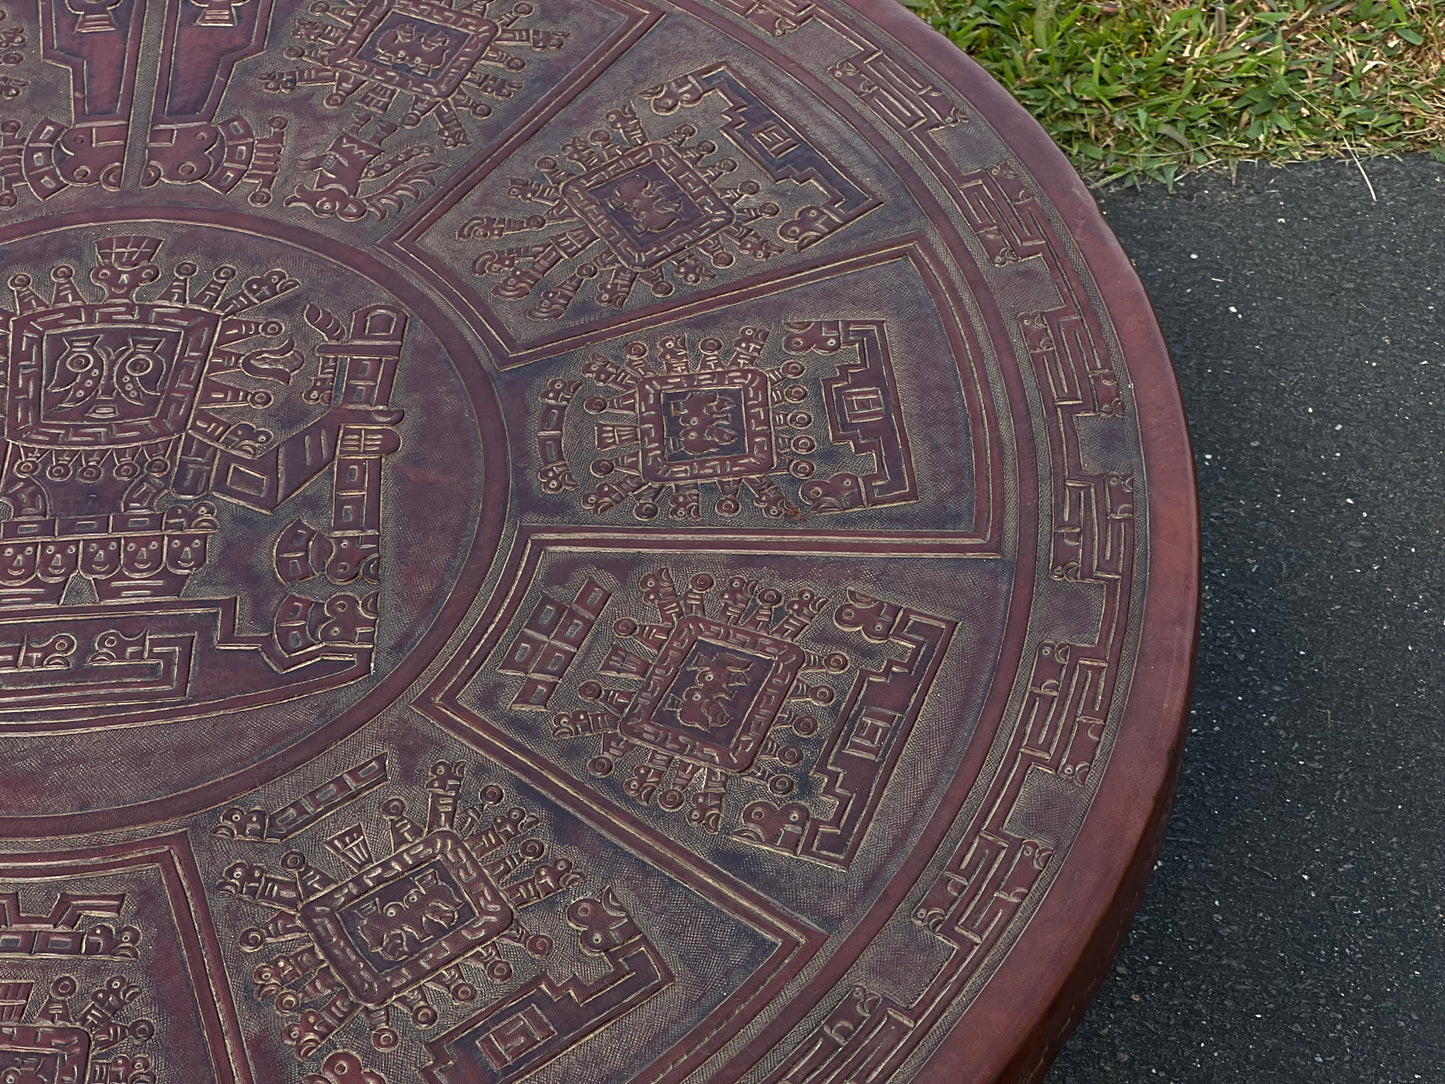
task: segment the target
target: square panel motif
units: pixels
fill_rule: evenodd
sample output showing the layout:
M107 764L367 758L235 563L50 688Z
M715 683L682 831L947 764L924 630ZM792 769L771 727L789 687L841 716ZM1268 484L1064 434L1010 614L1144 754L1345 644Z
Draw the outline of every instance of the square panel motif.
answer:
M22 1025L0 1022L0 1081L22 1084L61 1084L81 1080L88 1062L92 1037L85 1030L69 1026L44 1024Z
M299 917L342 982L363 1004L374 1007L417 985L500 934L512 924L513 913L465 844L451 831L438 831L397 851L391 858L373 865L305 904Z
M16 318L11 329L7 376L12 390L8 406L9 436L17 442L40 446L127 445L175 436L188 424L219 321L215 314L198 310L148 304L74 305Z
M626 265L636 270L648 269L716 234L733 223L733 209L721 199L700 173L668 143L650 142L632 148L562 185L561 193L568 207L600 236Z
M476 14L424 0L373 0L330 56L334 67L405 92L442 99L452 94L499 33L497 24Z
M739 772L750 768L804 661L804 652L785 638L691 614L677 623L618 729L633 740L697 762Z
M774 441L770 421L769 380L764 370L743 368L657 375L645 378L638 384L637 401L642 475L651 482L665 483L747 477L767 473L775 467Z

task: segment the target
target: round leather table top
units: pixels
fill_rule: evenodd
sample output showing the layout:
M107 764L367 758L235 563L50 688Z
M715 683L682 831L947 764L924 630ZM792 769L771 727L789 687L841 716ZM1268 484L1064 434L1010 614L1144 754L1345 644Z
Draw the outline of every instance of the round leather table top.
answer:
M1142 290L1080 180L1008 94L904 9L873 0L5 0L0 32L0 260L4 463L0 489L0 1075L22 1081L259 1084L996 1081L1039 1077L1115 951L1146 879L1171 800L1196 631L1198 527L1187 433L1168 357Z

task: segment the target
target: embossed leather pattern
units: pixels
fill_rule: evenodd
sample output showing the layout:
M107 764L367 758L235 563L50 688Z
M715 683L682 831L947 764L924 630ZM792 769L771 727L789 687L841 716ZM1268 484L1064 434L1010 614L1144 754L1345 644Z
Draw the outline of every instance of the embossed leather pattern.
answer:
M0 403L0 1080L17 1084L425 1084L1026 1080L1040 1075L1126 926L1168 810L1189 677L1198 585L1193 483L1177 390L1145 297L1076 177L1006 94L900 8L813 0L5 0L0 24Z

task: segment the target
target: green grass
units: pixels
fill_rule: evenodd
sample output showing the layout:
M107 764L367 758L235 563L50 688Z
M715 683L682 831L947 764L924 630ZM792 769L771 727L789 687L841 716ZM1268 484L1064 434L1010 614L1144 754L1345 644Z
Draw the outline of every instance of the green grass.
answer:
M1039 120L1092 184L1173 182L1186 172L1254 160L1281 162L1329 156L1394 154L1415 149L1445 157L1445 0L1237 0L1220 4L1157 0L1124 0L1108 3L1067 0L903 0L986 68Z

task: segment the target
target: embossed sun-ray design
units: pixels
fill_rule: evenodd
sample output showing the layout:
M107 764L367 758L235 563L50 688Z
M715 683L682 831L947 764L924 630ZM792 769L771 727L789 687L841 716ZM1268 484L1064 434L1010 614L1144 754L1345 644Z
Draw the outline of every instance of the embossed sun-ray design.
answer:
M354 222L373 214L382 219L424 193L445 163L431 159L433 148L423 142L384 150L384 144L399 129L415 129L431 116L443 147L456 148L472 142L462 116L478 119L492 115L491 101L506 101L524 89L518 77L528 63L514 48L542 52L562 49L569 35L564 31L519 25L536 12L533 4L520 0L507 6L483 0L455 5L437 0L373 0L365 4L315 2L308 10L321 19L299 19L292 32L303 44L287 48L286 56L301 63L295 69L262 73L262 87L273 93L292 93L312 84L331 86L321 100L326 109L354 108L353 117L321 152L299 160L301 169L312 174L285 201L288 207L304 206L319 217ZM408 107L397 107L399 94Z
M655 298L664 298L675 292L673 277L691 286L716 277L716 270L732 266L740 254L762 262L783 254L785 248L753 227L782 213L778 202L757 199L762 189L756 180L744 179L731 185L720 182L738 168L736 159L718 156L718 143L700 137L694 124L680 123L661 140L650 141L633 108L629 105L606 113L607 128L565 141L560 152L571 168L550 154L536 161L540 179L513 179L507 192L512 199L542 206L542 211L519 218L490 213L472 218L458 230L458 239L497 238L564 228L526 246L481 252L473 262L474 274L502 276L491 293L510 302L528 298L553 268L570 260L572 273L542 294L526 313L535 320L562 318L587 281L601 276L595 295L601 305L623 307L640 279ZM611 248L580 261L601 240Z
M641 682L641 688L610 686L594 680L581 683L577 695L595 707L553 716L553 738L597 737L601 746L587 766L595 776L612 776L619 762L643 753L621 788L631 799L672 812L687 808L688 822L712 834L720 832L730 779L745 777L778 798L792 793L797 783L793 773L804 761L804 751L782 739L781 730L808 739L821 725L813 712L834 702L834 688L810 675L838 676L849 669L852 661L842 652L819 653L799 647L798 642L828 601L811 587L798 587L790 594L736 574L719 586L710 573L696 572L680 591L670 569L663 567L638 578L642 599L657 608L659 623L641 623L627 616L614 622L614 632L625 640L613 644L599 668L601 675Z
M526 313L534 320L561 319L594 278L597 304L621 309L641 281L655 298L671 297L679 284L694 287L714 279L745 257L760 262L807 249L882 202L790 125L723 63L641 91L655 114L666 116L717 95L723 107L719 133L753 164L746 170L693 123L682 122L660 137L650 135L630 102L605 112L605 126L563 141L559 154L536 159L537 178L511 178L506 196L532 209L522 216L489 206L457 228L458 240L531 236L525 245L482 251L472 262L475 275L500 277L490 292L505 301L525 301L550 280ZM783 193L821 195L819 202L798 206Z
M62 712L83 722L103 703L137 711L182 700L191 682L212 680L219 700L230 668L216 665L216 653L242 647L260 653L272 670L300 682L327 672L339 684L369 671L377 620L379 592L290 593L281 598L266 634L238 632L236 599L193 597L186 589L241 509L273 515L330 469L333 478L330 531L296 519L275 535L273 565L282 585L374 586L380 583L381 487L384 459L401 447L396 428L404 413L389 404L409 317L394 305L364 305L347 322L317 305L306 305L303 319L319 335L313 379L298 396L309 418L282 437L269 427L285 414L284 392L309 363L294 326L258 313L303 284L283 267L246 277L226 263L205 274L190 260L179 261L165 277L157 259L164 242L160 237L120 234L98 238L89 277L104 296L85 291L71 263L55 263L48 299L25 271L9 276L16 310L0 310L0 398L4 411L0 500L10 512L0 529L0 709ZM217 614L195 616L203 603ZM217 498L236 510L221 514Z
M103 1081L110 1084L155 1084L155 1023L145 1014L146 991L133 977L143 933L138 926L106 923L85 925L86 917L120 918L127 904L126 893L57 893L49 913L25 913L19 892L0 890L0 1084L60 1084ZM111 973L92 986L77 979L82 967L97 961L108 961ZM60 963L66 973L57 974L53 968L23 977L20 965L39 962Z
M179 596L186 582L206 561L208 537L218 529L215 506L195 498L232 495L213 481L222 450L256 458L275 436L256 421L276 398L270 391L247 386L248 378L286 384L305 362L291 338L247 351L252 339L283 336L286 324L248 314L301 284L279 267L230 290L236 269L222 265L197 289L197 264L181 261L157 298L139 302L137 291L159 279L159 238L119 234L96 242L98 263L89 277L106 291L103 299L85 296L68 262L52 267L53 292L47 300L24 271L9 276L16 310L0 310L0 338L10 359L0 389L6 412L4 469L0 497L12 513L7 543L0 551L0 606L58 604L76 573L88 580L101 601ZM161 512L161 499L173 496L185 502Z
M782 341L786 359L764 356L771 334L765 327L743 326L728 348L718 337L704 337L691 349L684 333L661 336L654 357L646 341L629 341L616 359L594 352L581 371L603 394L586 395L580 406L598 417L593 444L600 455L589 465L599 484L581 497L582 507L599 516L629 504L638 520L654 519L665 498L669 519L700 521L704 486L716 492L711 511L720 518L739 515L745 497L768 518L787 519L916 501L917 489L883 321L790 321ZM562 441L566 412L583 383L559 378L543 387L537 444L542 463L538 476L546 492L557 493L578 487ZM811 373L807 355L838 355L830 376ZM845 468L815 478L819 463ZM826 422L826 439L814 423Z
M770 517L796 517L801 513L771 476L790 473L803 479L811 475L816 439L803 431L812 426L812 414L800 406L810 393L799 380L805 367L795 360L766 368L757 363L768 335L766 329L746 327L734 342L730 359L722 358L722 341L704 337L694 357L682 335L662 338L655 365L649 361L646 343L628 343L621 365L597 354L582 366L584 375L614 391L610 396L588 396L582 405L589 412L609 419L596 424L596 448L613 456L595 459L590 469L602 482L581 498L583 507L599 516L630 500L638 519L656 516L660 499L667 493L671 519L699 520L701 484L709 483L717 489L716 514L729 517L741 511L740 494L745 483L755 505Z
M510 704L515 712L549 711L556 696L578 697L587 708L552 713L552 738L562 742L591 737L601 746L586 766L595 777L615 776L624 759L632 766L620 789L633 801L675 813L687 807L687 821L705 833L720 834L733 782L766 793L743 806L729 836L746 844L839 868L849 866L871 826L958 623L950 618L870 596L850 587L833 612L834 635L814 624L830 600L812 586L776 587L738 572L721 584L710 572L697 572L685 581L666 566L639 575L638 594L658 614L656 623L621 615L611 625L618 638L595 666L599 677L572 685L571 672L613 594L589 577L570 604L544 592L495 668L523 679Z
M291 70L262 73L263 88L274 93L289 93L311 85L331 86L322 101L327 109L341 109L349 103L378 116L386 116L401 93L408 105L399 118L401 126L414 129L430 116L445 147L465 146L471 141L460 117L486 118L492 114L490 101L505 101L524 88L517 76L527 68L527 59L514 50L545 52L564 48L568 31L523 25L537 10L528 0L499 3L494 0L469 0L456 4L435 0L372 0L368 3L312 3L307 10L319 19L297 19L292 35L303 44L286 48L286 58L305 62Z
M393 794L379 804L390 838L389 852L382 854L360 822L331 830L322 842L350 871L340 879L317 867L300 848L284 852L278 873L246 860L229 865L218 890L269 909L267 920L240 933L241 949L255 953L277 943L300 942L300 946L264 959L253 971L258 998L271 1001L285 1021L284 1040L299 1059L309 1059L334 1039L339 1042L354 1019L363 1021L378 1052L398 1046L400 1012L421 1030L436 1026L442 1016L428 991L439 992L456 1005L470 1005L479 995L468 969L479 969L492 984L509 984L516 970L508 956L523 953L540 960L552 953L553 937L524 925L520 914L583 882L584 876L566 856L548 856L540 819L519 805L506 806L503 788L492 783L480 788L478 806L459 805L465 765L445 761L434 764L427 780L426 823L411 819L404 798ZM214 832L221 837L273 844L305 831L316 819L293 831L258 812L227 810ZM321 787L329 797L347 790L355 797L386 777L384 754ZM568 912L573 929L586 929Z

